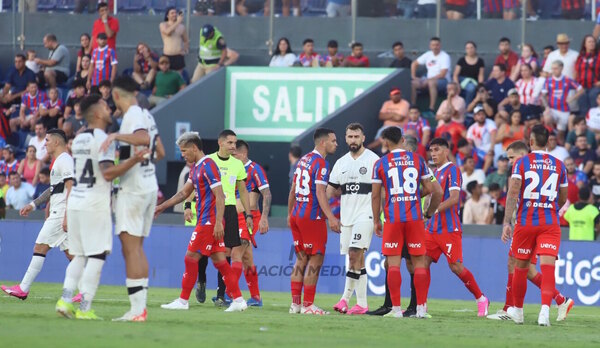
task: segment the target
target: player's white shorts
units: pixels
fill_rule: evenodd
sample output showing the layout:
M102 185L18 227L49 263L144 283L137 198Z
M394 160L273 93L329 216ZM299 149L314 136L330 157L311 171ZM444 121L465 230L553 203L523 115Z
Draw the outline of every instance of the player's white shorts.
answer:
M77 256L92 256L111 252L113 239L111 214L109 210L103 211L93 211L71 210L69 209L67 214L69 249L69 254Z
M570 113L565 111L561 111L554 109L550 108L550 114L557 125L557 130L561 131L565 131L567 129L568 121L570 114Z
M61 251L68 250L69 248L68 243L67 232L64 231L62 226L64 218L64 214L60 214L55 212L51 212L49 216L45 221L40 231L36 240L36 244L45 244L53 248L59 247Z
M349 248L368 249L370 245L373 233L374 226L372 221L365 221L361 222L357 222L352 226L341 226L340 243L340 253L343 255L349 254L348 253Z
M139 237L148 237L150 232L157 200L157 191L141 194L134 194L127 192L119 191L116 201L115 210L115 218L116 222L115 229L115 234L119 235L122 232L127 232L129 235Z

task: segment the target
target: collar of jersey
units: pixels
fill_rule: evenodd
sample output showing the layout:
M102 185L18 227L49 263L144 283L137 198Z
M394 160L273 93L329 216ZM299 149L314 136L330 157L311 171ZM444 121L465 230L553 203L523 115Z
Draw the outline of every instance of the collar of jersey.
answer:
M205 156L201 158L201 159L196 162L196 166L200 165L208 156L206 154Z
M447 162L440 167L435 170L440 171L442 170L446 167L452 163L452 162L449 161Z
M404 152L407 150L401 149L395 149L391 151L389 151L393 153L398 152Z
M552 76L553 80L558 81L559 81L563 79L565 75L564 74L562 75L558 78L556 78L553 74Z
M311 152L314 153L322 157L322 156L316 149Z
M252 162L252 160L248 159L248 161L243 165L246 166L247 166L251 164Z
M542 150L535 150L530 153L546 154L547 154L547 152Z

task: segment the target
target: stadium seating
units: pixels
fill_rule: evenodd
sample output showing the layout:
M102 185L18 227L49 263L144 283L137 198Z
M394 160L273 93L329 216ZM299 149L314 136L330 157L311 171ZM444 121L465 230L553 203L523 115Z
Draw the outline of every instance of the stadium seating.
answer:
M39 11L49 11L55 9L57 0L38 0L38 2L37 7Z
M308 15L326 15L326 12L327 0L308 0L303 12Z
M71 11L74 10L75 6L75 0L55 0L56 2L55 10L67 11Z
M121 0L117 2L118 8L119 11L132 12L139 12L144 11L148 8L149 2L149 0Z

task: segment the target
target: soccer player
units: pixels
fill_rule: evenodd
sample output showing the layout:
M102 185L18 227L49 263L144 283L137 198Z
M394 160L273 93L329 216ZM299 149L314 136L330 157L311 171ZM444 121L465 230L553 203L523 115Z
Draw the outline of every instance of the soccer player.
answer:
M512 251L509 251L508 266L508 277L506 289L506 294L504 307L493 314L487 316L488 319L499 320L511 320L511 318L507 313L508 308L514 306L513 289L512 285L516 260ZM563 296L555 287L553 297L558 306L558 314L557 321L565 320L567 315L574 305L574 301L570 298ZM521 141L517 141L510 144L507 149L507 156L510 162L511 166L520 158L528 154L529 150L526 144ZM538 273L536 267L538 257L537 253L533 253L529 267L528 278L536 287L541 288L542 280L542 274Z
M119 132L110 134L102 145L102 149L106 149L114 141L120 141L119 160L125 160L129 158L139 149L149 149L150 153L145 161L138 163L120 177L120 185L115 207L115 215L116 221L115 232L121 241L126 270L126 285L131 305L131 309L116 321L145 321L147 315L146 306L148 283L148 262L143 249L143 239L149 236L157 199L158 184L156 179L154 162L164 158L165 152L153 116L146 110L137 105L137 101L134 93L138 85L131 77L119 77L113 82L112 96L115 104L123 117Z
M238 195L236 202L238 214L238 222L241 233L240 237L244 251L242 259L244 270L244 274L251 297L247 302L248 306L262 307L262 300L260 294L258 283L258 275L253 259L253 250L250 246L250 241L255 247L256 245L254 234L257 230L262 234L267 233L269 228L268 219L272 198L267 177L263 168L257 163L248 159L249 144L242 140L237 140L236 145L236 151L233 156L239 160L244 164L247 174L247 179L246 186L249 196L250 209L252 214L253 224L249 230L247 225L243 207L241 200ZM263 199L262 212L258 209L258 202L261 195Z
M70 193L67 205L67 217L69 252L74 256L66 271L62 296L56 304L56 311L67 318L88 319L100 319L91 308L92 301L95 295L100 279L101 272L107 255L112 251L111 200L112 180L142 161L148 152L141 151L127 160L123 160L118 166L114 166L115 146L109 146L107 151L101 151L101 145L107 136L104 130L111 123L110 111L106 103L102 100L100 95L92 94L84 99L81 104L89 129L79 134L73 141L72 149L75 170L73 174L77 181ZM75 311L72 301L73 292L80 282L82 298L79 308Z
M488 314L489 301L482 293L472 273L463 265L462 244L462 228L459 215L460 205L460 194L462 183L462 178L459 167L449 161L450 147L447 141L442 138L434 138L430 144L431 157L436 167L434 174L443 191L442 201L439 205L432 218L428 220L426 227L428 231L426 238L426 263L428 274L432 262L437 262L443 253L446 257L450 269L456 274L474 296L476 300L478 309L478 316L482 317Z
M73 159L66 151L67 138L62 130L53 129L47 131L45 141L47 152L53 159L50 169L50 187L46 190L36 199L20 211L21 216L26 216L37 207L49 200L50 204L49 215L41 229L33 249L33 256L26 272L20 284L10 287L2 285L1 289L9 295L25 300L29 293L29 289L42 268L48 251L52 248L59 247L71 261L72 257L68 251L66 208L68 197L74 182L73 165Z
M159 215L164 210L185 200L196 189L196 195L197 225L191 237L185 257L185 272L182 278L182 290L179 298L168 304L161 305L161 308L184 310L189 309L189 298L198 274L198 261L204 257L210 257L214 265L224 277L227 289L234 299L226 312L244 311L248 306L242 296L234 271L228 263L225 256L224 228L223 223L225 207L225 200L219 168L215 162L203 152L203 144L197 132L186 132L180 136L177 142L183 158L189 163L194 163L191 169L188 180L181 191L155 208L155 216Z
M351 123L346 128L345 138L350 151L336 162L331 172L327 189L328 197L341 195L340 211L341 215L340 253L349 257L349 268L346 274L345 289L341 299L333 308L340 313L357 314L364 314L368 311L367 296L367 273L365 267L365 254L371 242L373 231L373 216L370 207L372 170L375 163L379 158L376 154L364 147L365 140L364 129L360 123ZM356 290L357 304L349 309L348 302Z
M406 240L409 252L414 268L414 280L417 298L417 310L416 317L423 318L427 317L426 300L430 280L425 266L425 234L421 201L421 184L425 190L432 193L429 207L425 214L425 218L431 218L440 203L442 193L439 185L432 183L430 174L425 161L421 156L401 149L402 139L402 131L396 127L390 127L383 131L382 138L385 145L391 152L377 161L373 170L372 191L372 204L373 216L379 216L381 211L381 190L384 189L385 201L384 213L385 221L382 235L382 222L378 219L374 220L375 233L379 236L383 235L382 246L382 254L387 257L388 265L388 283L392 305L392 311L385 315L399 318L403 316L400 304L400 294L401 278L400 269L402 249Z
M543 326L550 326L549 309L555 289L555 263L559 248L561 235L558 214L559 208L567 201L567 176L564 164L559 160L545 152L549 134L545 127L539 125L532 128L530 139L531 153L520 158L514 163L507 196L506 211L502 236L502 240L506 242L512 237L511 251L517 260L513 278L513 285L514 307L510 307L507 311L508 315L518 324L524 324L523 304L527 286L527 277L531 258L534 253L540 255L540 266L542 274L541 294L542 300L542 306L538 318L538 325ZM517 210L514 237L511 222L512 215Z
M314 300L320 269L323 263L327 239L327 226L325 219L329 220L330 230L340 233L340 222L333 214L328 202L326 190L329 178L329 165L325 157L334 153L337 147L337 141L334 131L326 128L318 128L313 135L315 146L313 151L303 156L298 162L295 168L293 182L288 198L288 224L291 228L296 254L296 261L291 276L291 287L292 303L289 310L290 314L326 315L330 313L314 305ZM304 301L302 301L302 291L304 287Z

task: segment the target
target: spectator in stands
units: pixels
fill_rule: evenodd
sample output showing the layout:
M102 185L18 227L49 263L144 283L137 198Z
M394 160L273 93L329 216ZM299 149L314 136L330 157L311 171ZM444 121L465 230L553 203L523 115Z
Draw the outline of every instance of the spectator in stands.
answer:
M289 67L293 66L297 59L296 55L292 51L288 38L282 37L284 38L280 38L274 52L269 65L271 67Z
M289 150L288 157L290 165L290 169L288 177L289 177L289 186L291 187L297 163L302 156L302 150L300 146L296 145L292 145Z
M472 158L474 162L474 169L483 169L485 174L488 168L485 165L486 152L482 152L474 147L468 140L464 138L460 138L456 146L457 146L458 151L456 154L456 163L459 167L463 168L467 158Z
M578 201L578 194L580 189L588 184L588 178L586 174L582 171L577 169L576 165L573 159L567 156L564 161L565 166L567 173L567 177L569 185L568 188L568 200L572 203Z
M585 7L585 0L562 0L561 3L561 14L563 19L579 20L583 18L584 11ZM591 0L594 1L596 0Z
M500 54L496 58L494 64L497 65L502 65L505 67L506 77L510 76L513 67L517 64L519 60L519 56L511 49L511 41L506 37L502 37L499 41L499 50ZM493 74L490 78L494 78Z
M558 133L559 143L563 143L569 119L570 111L570 104L578 99L584 92L583 88L576 82L563 74L563 70L564 66L562 60L558 60L552 63L552 76L547 78L543 88L541 101L546 109L544 113L546 123L550 124L555 122ZM570 94L571 91L576 91L575 94Z
M328 0L326 10L327 16L331 18L336 17L347 17L351 15L351 0Z
M1 193L3 197L6 197L6 193L8 190L10 186L9 186L6 173L2 171L0 171L0 195ZM3 161L1 160L0 160L1 163Z
M550 53L554 51L555 49L552 45L548 45L543 48L543 58L541 63L540 66L543 69L544 66Z
M58 84L62 84L66 82L70 75L70 55L68 49L63 45L59 44L55 35L53 34L48 34L44 36L43 41L44 47L48 49L49 51L48 59L35 58L35 62L41 66L44 71L43 78L45 82L43 85L47 85L50 87L56 87Z
M111 112L111 116L115 116L117 109L111 94L112 86L111 82L107 80L101 81L98 87L99 93Z
M495 141L502 144L502 150L505 151L510 144L516 141L525 141L525 127L522 123L522 112L517 109L511 111L510 116L510 123L505 123L500 126L496 135Z
M451 60L449 55L445 52L441 50L441 41L437 36L430 39L429 46L430 50L426 52L413 61L411 66L412 88L411 103L416 105L417 94L420 89L428 89L430 98L429 109L432 114L437 100L438 91L444 91L450 79L450 70ZM417 69L419 65L425 65L427 69L426 77L420 78L417 77Z
M569 240L586 241L592 241L596 240L600 231L600 213L597 207L591 204L593 201L590 196L590 189L587 187L582 187L579 191L578 199L577 203L570 205L564 216L565 220L569 222Z
M182 10L178 14L175 7L169 7L166 11L164 21L159 26L160 31L163 44L163 55L167 56L170 62L171 69L181 73L185 67L185 56L189 51L190 45L187 31L183 23L184 17ZM159 60L157 56L155 60ZM139 49L138 50L138 54L140 54Z
M156 53L152 52L148 45L142 42L137 45L136 53L133 60L133 69L132 78L140 85L140 89L145 90L150 89L156 75L158 67L157 65L159 57Z
M46 189L50 188L50 169L46 166L41 169L38 176L38 182L35 188L33 198L34 200L41 196ZM47 202L35 207L39 210L43 210L46 208Z
M597 159L594 163L592 171L592 176L590 181L590 185L593 197L593 201L596 207L600 207L600 161Z
M73 92L67 99L65 108L64 113L64 119L69 118L73 114L74 110L74 104L77 102L82 100L85 96L87 91L86 90L85 82L76 80L73 84Z
M21 209L31 202L35 190L32 185L26 182L22 183L20 175L14 171L9 174L10 186L7 192L6 197L6 203L7 207L17 210Z
M558 139L557 134L554 130L553 132L550 132L547 145L547 150L549 154L560 160L564 162L569 156L569 152L562 146L558 145Z
M589 109L595 106L597 97L600 93L600 57L596 41L592 35L586 35L583 40L579 54L575 64L575 79L585 90L585 95L579 99L579 108L581 113L583 114L587 113Z
M107 44L111 49L116 50L116 40L119 29L119 23L118 19L109 15L109 10L107 2L101 2L97 4L98 19L93 23L92 36L92 48L96 48L100 46L97 39L98 35L102 33L106 35Z
M207 74L216 70L221 67L229 65L227 61L227 46L224 38L219 30L210 24L206 24L201 28L198 59L198 63L194 71L191 82L195 82Z
M81 46L78 52L77 56L76 73L86 69L83 66L83 58L86 57L89 59L91 58L91 54L93 49L90 36L88 33L83 33L80 37L80 42Z
M298 59L300 63L303 67L318 67L325 64L320 55L314 51L314 42L312 39L308 38L303 41L303 52L299 55Z
M91 62L91 58L88 56L83 56L81 59L81 70L77 72L75 76L74 81L83 81L84 87L87 82L90 71Z
M506 201L502 197L503 193L499 185L495 183L490 184L488 193L491 197L490 203L493 214L492 221L488 220L488 224L494 224L499 225L503 224L504 217L505 213L505 207L502 203Z
M18 162L15 156L15 148L10 145L6 145L2 151L3 159L0 163L0 172L3 172L8 177L11 172L16 172L18 169Z
M394 59L390 65L391 68L405 68L409 69L411 66L412 61L408 58L405 55L405 51L403 46L403 42L397 41L392 45L393 53L395 58Z
M587 141L588 147L592 149L597 149L597 141L595 135L595 133L588 128L586 117L582 116L578 116L574 118L572 130L568 133L566 138L565 147L568 151L572 150L572 147L576 145L576 138L581 135L585 136Z
M503 0L485 0L483 3L483 17L487 19L502 19L503 17Z
M20 54L16 54L14 61L14 67L8 72L0 100L3 104L8 105L18 104L21 102L21 98L27 91L27 86L29 82L36 82L36 76L31 70L26 67L25 63L26 59L24 55Z
M479 185L483 185L485 181L485 174L483 170L475 168L475 160L471 157L466 157L463 164L462 177L463 184L462 190L469 192L467 189L467 184L475 180Z
M409 110L408 122L405 123L403 127L404 134L411 130L415 131L415 137L420 145L428 145L431 138L431 130L430 126L428 122L425 118L421 117L420 111L416 105L412 105Z
M195 0L195 6L194 4L193 14L197 16L212 16L218 13L217 10L222 10L219 6L215 6L221 4L215 4L215 0ZM170 9L167 9L167 14L169 10Z
M497 108L497 104L495 100L491 97L489 92L484 84L479 84L477 87L477 92L474 99L470 103L467 107L467 113L473 113L475 107L479 105L483 106L485 113L488 118L493 118L496 114Z
M570 43L570 39L566 34L562 33L557 35L556 41L558 48L550 53L544 63L542 75L549 78L552 74L552 64L556 61L561 61L563 64L563 74L571 79L575 79L575 64L579 55L578 52L569 48Z
M98 2L97 0L75 0L75 7L73 12L76 13L83 13L84 9L87 7L88 13L91 14L96 10Z
M499 107L498 115L495 119L496 124L499 126L505 123L509 123L509 115L515 110L519 111L522 115L526 115L530 113L530 111L537 111L535 110L531 110L529 106L522 104L519 93L517 88L513 88L508 91L507 97L504 101Z
M343 64L347 67L369 67L370 63L369 58L363 54L363 47L362 43L356 42L351 45L351 55L347 56L344 60Z
M18 1L18 11L20 12L24 12L33 13L37 12L38 0L25 0L21 1Z
M596 98L596 106L591 108L588 112L586 116L587 124L591 131L593 131L596 135L597 139L600 139L600 93Z
M452 116L448 111L442 114L441 121L445 121L442 124L438 123L434 136L435 138L440 137L446 139L452 146L452 152L455 156L457 152L457 147L453 145L458 143L460 139L466 137L466 129L464 123L455 121Z
M521 8L519 1L517 0L503 0L503 4L502 5L503 9L503 13L502 18L505 20L513 20L517 18L519 12L520 6Z
M521 56L511 71L510 78L513 82L517 82L520 78L521 68L523 65L527 65L531 68L534 73L538 71L539 66L537 58L537 54L532 44L524 44L521 50Z
M98 46L93 50L92 55L91 63L88 76L87 87L89 90L93 86L98 86L102 80L106 80L113 81L116 76L118 63L115 50L107 45L107 35L104 33L99 33L97 37L97 42Z
M460 20L464 18L468 15L468 10L469 0L446 0L445 3L446 15L447 19L452 20Z
M467 191L471 196L465 203L463 211L463 224L472 224L481 225L488 224L493 218L493 211L491 207L491 199L489 195L483 193L481 183L474 181L470 181L467 185Z
M483 106L477 106L474 110L474 118L475 122L468 128L466 137L479 151L487 153L493 151L492 144L493 146L496 136L497 128L493 120L487 118L484 111Z
M454 82L447 83L447 97L440 105L438 109L435 117L438 122L438 126L444 123L446 118L445 115L450 115L451 119L456 122L460 123L464 123L465 119L466 104L464 99L459 95L459 89L458 85Z
M40 106L44 104L47 99L46 93L39 90L36 82L32 81L28 83L27 90L28 92L22 96L19 118L10 119L11 127L13 132L17 130L17 126L23 129L34 129L36 123L39 118Z
M159 60L159 65L160 71L157 73L155 86L149 100L152 107L167 100L181 90L186 86L185 82L179 73L173 70L170 70L170 62L167 56L161 56Z
M437 13L437 0L418 0L417 3L418 18L435 18Z
M575 147L570 150L570 156L573 160L578 169L582 171L587 175L591 173L594 161L596 160L596 155L594 150L590 149L587 139L586 135L578 135L576 139Z
M68 138L74 137L82 131L86 129L87 123L82 113L81 114L80 104L81 100L77 100L74 105L74 109L75 113L74 115L66 119L63 124L63 130Z
M508 158L504 155L499 157L497 164L497 170L487 175L484 182L484 191L491 191L491 185L496 184L500 189L502 193L507 191L509 171L509 162Z
M455 67L453 77L453 81L459 85L463 93L460 94L464 97L466 103L470 104L475 97L478 84L484 82L484 61L478 56L476 44L472 41L468 41L465 45L465 55L459 59Z
M543 85L544 79L535 77L532 67L528 64L520 64L520 79L516 81L515 86L518 92L520 104L527 106L529 112L541 113L542 111L539 105L540 104L539 97ZM527 115L527 113L523 113L522 115Z
M491 74L491 78L486 82L485 86L489 91L491 96L499 107L501 106L503 102L506 103L505 99L507 99L508 91L515 87L514 83L506 77L507 73L505 65L501 64L495 64L492 70Z
M59 96L57 88L50 88L48 91L48 98L45 103L40 106L40 119L46 129L50 129L57 128L58 126L59 119L62 118L63 112L63 103Z
M42 121L43 120L39 120L35 125L35 136L31 137L29 142L29 146L33 146L36 150L35 155L36 153L36 159L45 162L49 162L50 158L48 154L46 148L46 132L47 130Z
M300 0L281 0L281 8L283 17L289 17L291 13L295 17L301 16ZM270 3L268 2L271 0L265 0L265 17L269 16Z
M335 40L330 40L327 45L328 54L324 57L323 57L326 67L338 67L343 65L344 60L344 56L338 52L338 42Z
M18 174L28 183L35 187L37 184L39 179L38 175L40 171L42 166L41 161L36 158L36 153L37 151L35 146L29 145L26 152L26 157L20 162L18 170Z
M402 98L402 93L401 89L397 87L393 87L390 91L390 99L384 102L379 112L379 120L383 122L383 126L378 130L375 136L375 140L367 146L370 149L378 148L382 144L381 135L386 128L394 126L402 128L408 121L410 104L406 100Z
M33 71L36 75L37 76L40 70L41 66L36 62L37 54L35 50L29 49L31 50L27 50L26 55L27 53L27 59L25 63L26 67Z

